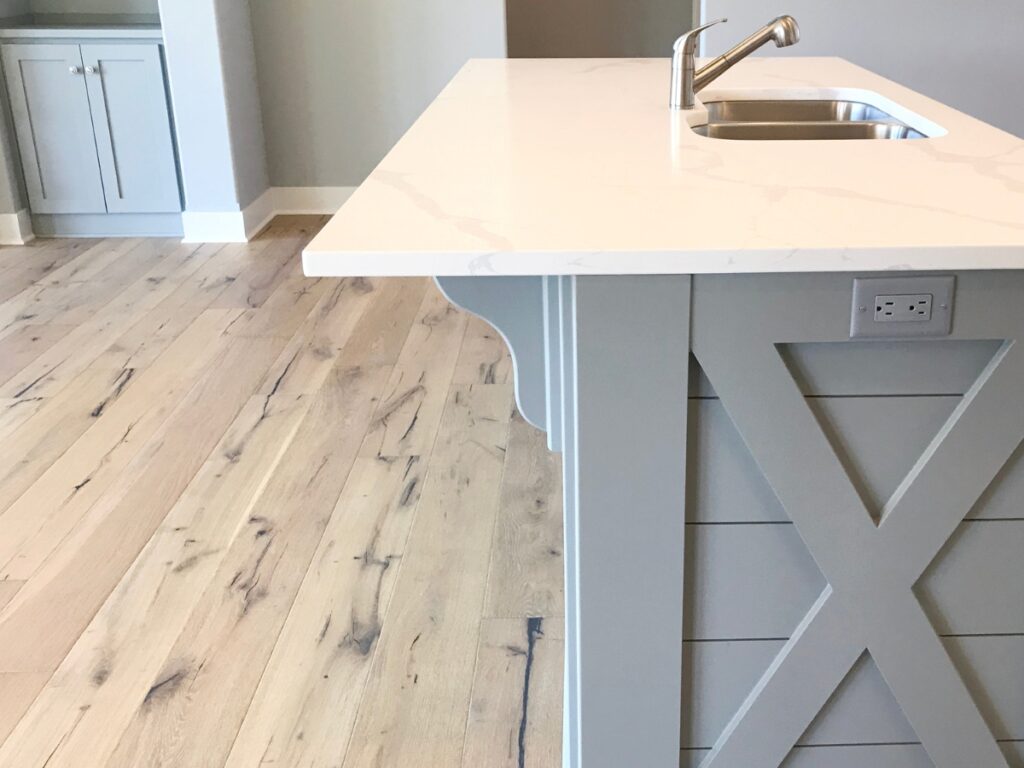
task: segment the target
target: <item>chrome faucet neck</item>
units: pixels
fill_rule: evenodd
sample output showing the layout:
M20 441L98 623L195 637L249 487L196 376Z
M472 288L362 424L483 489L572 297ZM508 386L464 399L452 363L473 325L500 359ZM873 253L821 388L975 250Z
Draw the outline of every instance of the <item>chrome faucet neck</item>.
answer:
M769 42L774 42L777 47L784 47L795 44L800 38L799 26L792 16L785 15L777 18L726 52L698 70L695 65L696 42L699 35L708 28L727 20L721 19L710 22L680 36L674 44L673 53L670 104L670 108L686 110L694 108L696 99L695 94L712 82L735 64Z

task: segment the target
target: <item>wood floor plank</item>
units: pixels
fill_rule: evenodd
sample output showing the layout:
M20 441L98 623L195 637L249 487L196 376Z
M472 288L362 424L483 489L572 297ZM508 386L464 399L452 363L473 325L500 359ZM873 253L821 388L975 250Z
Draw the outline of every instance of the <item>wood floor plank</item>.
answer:
M128 469L116 493L108 493L92 508L86 525L79 526L0 614L0 672L51 670L56 668L145 545L254 390L283 345L276 339L239 340L215 361L211 369L183 401ZM38 691L8 709L25 711ZM14 722L0 722L0 739L6 737Z
M59 267L47 273L45 277L39 280L40 285L59 285L64 283L89 281L94 279L104 271L145 243L144 238L111 238L99 240L85 241L87 247Z
M541 434L513 415L511 358L499 334L482 321L450 307L425 278L304 279L298 252L325 218L280 216L252 243L184 246L164 239L44 240L0 252L0 500L11 500L0 518L0 768L160 768L363 768L367 766L520 766L557 766L560 744L561 550L557 460L548 456ZM98 382L130 372L131 379L94 419L86 416L106 398ZM14 445L26 449L29 467L12 466Z
M507 346L499 332L479 317L470 316L467 321L467 328L453 379L454 384L500 384L513 383L513 370L512 361Z
M214 357L224 352L223 332L237 314L239 310L213 310L203 313L151 368L137 374L118 399L108 405L101 416L14 502L0 516L4 536L0 540L0 578L28 579L38 570L57 545L66 538L92 507L125 471L130 463L173 412L180 401L198 380Z
M546 434L530 425L517 413L511 424L505 471L502 481L500 511L496 528L484 616L503 618L553 617L562 615L564 602L563 581L561 495L561 470L559 458L546 450Z
M183 278L163 300L139 317L137 313L126 313L130 317L121 327L122 332L89 366L95 367L144 369L154 361L212 302L230 284L238 270L238 265L224 254L226 247L222 244L202 245L192 257L201 265L190 274L182 274Z
M428 286L428 281L422 278L390 278L374 282L381 286L374 301L354 329L342 352L343 359L348 363L358 362L368 365L395 365L418 313Z
M82 322L115 297L126 287L161 265L166 256L176 250L194 250L195 246L175 246L172 240L144 240L128 254L104 268L91 280L82 282L62 281L54 283L45 281L37 283L35 287L0 305L0 338L16 331L24 326L52 322L59 316L62 324Z
M10 580L0 580L0 611L5 605L10 602L23 585L24 581Z
M39 411L45 402L44 398L0 398L0 446L11 435L17 431L23 423L27 421Z
M385 368L347 368L334 371L315 398L289 450L250 513L259 524L233 542L217 572L157 675L110 761L110 766L187 766L201 768L223 766L290 607L336 503L389 371Z
M152 681L237 534L248 538L264 524L251 516L252 507L288 447L309 404L309 398L278 394L251 398L121 582L82 635L0 750L0 766L103 766L135 712L142 706Z
M332 281L324 279L310 279L300 276L289 278L281 283L260 307L242 311L238 318L227 331L229 335L239 338L266 338L272 336L290 340L323 296L332 286Z
M318 548L230 754L227 768L251 768L274 765L325 768L338 765L348 743L378 636L383 625L419 497L426 462L417 457L361 458L356 462Z
M42 325L25 326L0 340L0 385L5 384L59 340L73 331L74 325L40 324Z
M67 292L60 307L61 316L64 322L83 322L92 316L95 311L119 297L126 288L142 280L158 285L183 264L189 261L198 250L198 245L181 242L175 239L141 239L138 245L119 258L111 260L106 266L92 274L85 280L66 282Z
M0 283L0 308L8 301L36 285L49 275L74 259L94 243L80 240L41 240L25 247L13 249L4 249L4 264L3 279Z
M243 246L244 250L254 254L254 269L248 271L217 298L212 306L220 308L233 308L250 309L260 307L285 279L294 274L292 268L296 262L296 255L319 229L319 217L279 217L252 242Z
M145 368L201 311L233 303L220 301L221 297L238 283L247 284L251 275L259 273L262 268L263 252L269 240L243 244L215 244L202 246L198 254L210 253L201 266L157 306L147 313L98 357L93 366ZM296 249L291 258L297 261L299 254Z
M383 399L361 452L365 456L423 455L428 453L441 418L465 330L467 316L450 305L436 288L430 288L426 294L394 368Z
M103 415L104 411L120 398L131 383L134 371L85 371L76 378L74 387L62 392L42 405L38 411L0 444L0 514L4 511L42 475L67 449L76 440Z
M561 621L534 617L518 619L485 619L482 624L462 765L466 768L511 768L560 766L562 749L563 629Z
M26 707L26 702L31 702L49 679L52 673L48 671L39 671L32 670L23 672L8 672L0 671L0 743L21 717Z
M47 397L58 391L94 360L131 326L134 321L160 303L183 281L200 266L206 254L194 246L186 246L161 256L157 266L122 290L106 305L76 326L74 330L48 349L20 373L0 389L0 396L13 397Z
M363 278L349 278L332 282L275 363L259 391L264 392L280 392L312 394L318 390L331 370L336 365L340 353L364 313L377 300L378 288L374 281Z
M427 473L416 518L371 669L350 745L342 764L345 768L404 765L447 766L460 765L492 536L512 404L511 388L505 385L452 387Z

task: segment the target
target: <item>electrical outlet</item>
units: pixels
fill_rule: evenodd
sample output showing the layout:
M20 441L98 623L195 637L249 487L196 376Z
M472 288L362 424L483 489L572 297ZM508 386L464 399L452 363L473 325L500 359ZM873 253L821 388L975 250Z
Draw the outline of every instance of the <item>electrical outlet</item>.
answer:
M929 322L932 316L933 294L896 294L894 295L880 295L875 297L874 306L874 321L882 323L893 322Z
M850 337L856 338L938 337L950 335L952 324L955 276L900 276L900 277L858 278L854 279Z

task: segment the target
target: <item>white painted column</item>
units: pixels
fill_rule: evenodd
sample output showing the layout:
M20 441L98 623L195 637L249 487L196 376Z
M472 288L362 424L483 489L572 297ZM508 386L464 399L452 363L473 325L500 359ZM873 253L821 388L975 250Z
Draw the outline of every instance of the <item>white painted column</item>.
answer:
M245 209L257 200L269 187L249 6L247 0L161 0L160 9L185 201L184 227L186 241L240 241L255 223L245 218Z

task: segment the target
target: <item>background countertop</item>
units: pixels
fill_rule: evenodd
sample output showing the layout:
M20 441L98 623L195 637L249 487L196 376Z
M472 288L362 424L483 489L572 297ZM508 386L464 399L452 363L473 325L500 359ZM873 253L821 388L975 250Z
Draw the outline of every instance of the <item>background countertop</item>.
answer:
M146 14L28 14L0 20L0 39L55 39L62 38L89 39L94 38L149 39L162 37L159 16Z

